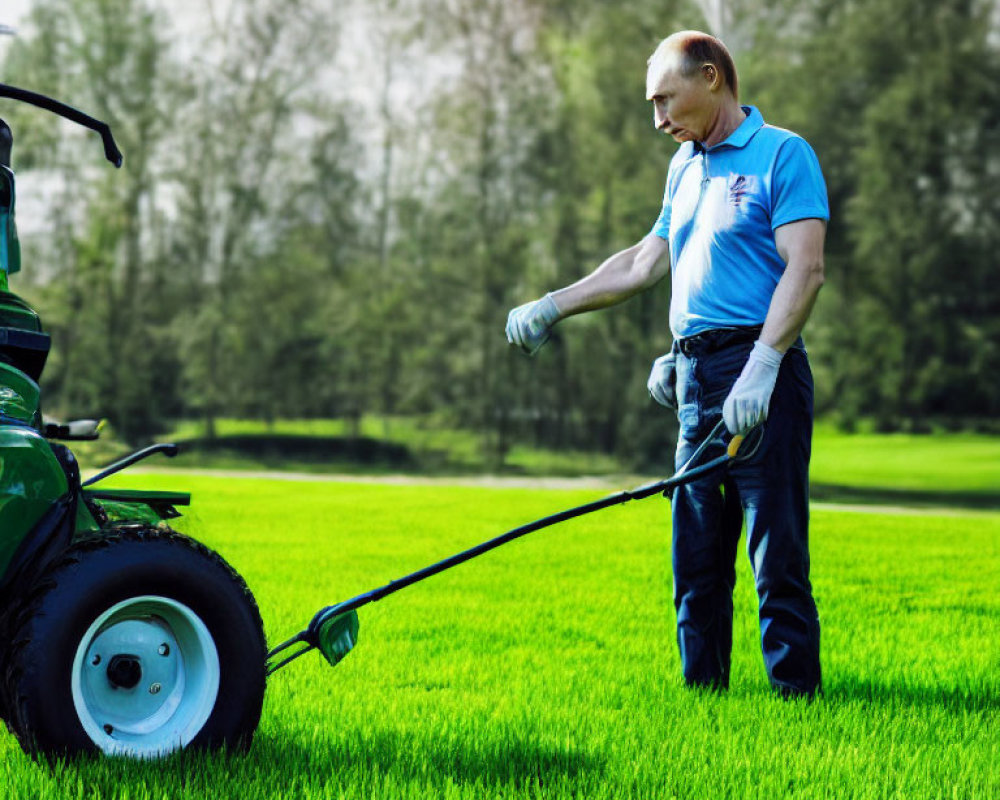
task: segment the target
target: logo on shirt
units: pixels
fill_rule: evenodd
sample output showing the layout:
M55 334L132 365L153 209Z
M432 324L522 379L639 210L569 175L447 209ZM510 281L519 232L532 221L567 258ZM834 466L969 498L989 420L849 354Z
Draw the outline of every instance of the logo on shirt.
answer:
M739 208L744 197L750 191L750 183L745 175L738 175L732 181L729 188L729 203L735 207Z

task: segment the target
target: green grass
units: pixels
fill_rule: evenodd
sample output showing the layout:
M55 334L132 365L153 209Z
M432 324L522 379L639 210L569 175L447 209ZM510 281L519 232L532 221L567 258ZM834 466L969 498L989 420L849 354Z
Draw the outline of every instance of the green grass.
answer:
M755 598L745 558L740 559L732 687L724 696L688 691L680 683L671 605L666 501L653 499L582 518L531 536L362 610L360 644L334 671L313 653L272 677L256 742L247 757L183 755L160 763L84 760L48 770L23 757L10 736L0 738L5 796L53 798L563 798L988 798L1000 796L1000 595L1000 514L903 516L816 511L813 518L813 579L823 624L825 697L811 704L779 701L768 690L758 647ZM359 593L534 517L595 498L594 492L346 484L173 476L134 475L127 486L195 491L194 504L179 526L217 548L241 571L256 594L271 641L298 630L319 606Z
M1000 492L1000 437L974 433L888 434L867 433L845 434L820 424L815 434L811 467L813 481L864 486L876 486L918 491Z

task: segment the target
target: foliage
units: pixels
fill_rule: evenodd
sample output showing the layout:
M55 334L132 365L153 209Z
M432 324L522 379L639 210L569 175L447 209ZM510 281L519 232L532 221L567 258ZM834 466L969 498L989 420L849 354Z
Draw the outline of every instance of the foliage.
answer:
M96 143L31 110L3 107L15 130L26 268L13 285L39 306L55 340L45 386L47 408L57 415L108 415L125 440L145 441L177 418L201 417L211 431L219 416L341 418L357 430L364 415L430 414L477 432L483 462L500 468L519 445L602 450L643 469L669 467L675 425L646 396L648 365L668 347L666 283L618 308L561 322L556 340L530 361L506 346L502 331L507 309L577 279L646 233L657 214L671 145L651 127L642 82L647 54L672 30L706 25L695 3L641 0L615 5L589 0L383 0L329 5L318 0L256 0L227 4L186 40L175 37L171 9L156 0L37 0L3 67L5 81L54 94L111 122L127 157L121 173L102 165ZM741 71L742 98L761 107L767 120L802 133L815 147L827 176L832 212L827 251L828 283L806 332L817 377L817 408L848 426L866 415L885 428L925 429L930 416L959 420L997 416L1000 326L993 258L1000 245L1000 152L998 19L984 0L747 3L701 3L725 29Z
M855 4L816 2L795 10L802 30L788 42L781 27L765 32L763 46L785 57L755 64L754 85L762 88L778 122L800 130L815 146L829 182L832 212L828 243L829 284L814 323L816 354L827 389L820 397L823 409L835 409L846 422L862 415L875 416L886 430L904 424L919 430L926 415L997 415L996 371L997 288L991 278L998 234L995 187L1000 168L997 94L1000 65L995 4L970 0L913 3L908 0L869 0ZM793 74L785 66L792 57L797 65Z

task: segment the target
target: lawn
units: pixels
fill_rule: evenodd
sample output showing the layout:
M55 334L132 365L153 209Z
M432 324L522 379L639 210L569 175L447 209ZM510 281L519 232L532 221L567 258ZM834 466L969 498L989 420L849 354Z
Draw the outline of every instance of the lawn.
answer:
M811 467L811 478L814 484L853 488L860 500L867 494L877 496L880 491L886 499L927 500L941 504L955 501L969 505L991 505L1000 508L1000 437L974 433L890 434L865 433L845 434L825 425L818 425L815 434Z
M360 644L334 671L313 653L271 677L258 739L246 757L185 755L154 764L96 760L44 768L23 757L11 736L0 737L6 797L116 798L561 798L987 798L1000 796L1000 595L1000 514L897 516L824 510L813 513L813 579L822 618L825 696L812 704L777 700L768 691L757 643L756 604L745 558L740 561L732 688L724 696L688 691L681 685L669 592L668 503L656 497L542 531L362 610ZM299 629L319 606L354 595L544 513L594 499L596 492L407 486L196 477L177 474L122 477L121 485L194 491L194 505L177 526L215 547L241 571L258 597L270 640L277 641Z

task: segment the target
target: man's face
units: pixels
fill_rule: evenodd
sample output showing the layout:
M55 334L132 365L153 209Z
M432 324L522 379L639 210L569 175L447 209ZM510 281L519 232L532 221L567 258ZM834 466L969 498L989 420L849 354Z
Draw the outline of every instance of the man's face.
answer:
M647 76L647 99L652 101L654 109L654 124L656 128L670 134L676 142L692 141L702 141L708 137L712 121L717 113L717 101L710 89L710 80L701 70L688 79L682 75L679 56L672 56L661 62L652 64Z

